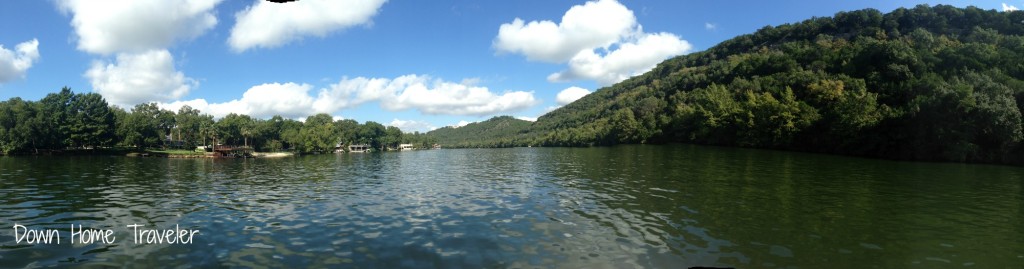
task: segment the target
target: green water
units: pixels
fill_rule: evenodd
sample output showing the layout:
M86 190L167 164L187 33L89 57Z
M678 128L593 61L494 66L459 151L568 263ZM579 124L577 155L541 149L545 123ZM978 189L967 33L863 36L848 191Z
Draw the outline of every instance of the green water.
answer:
M477 268L481 267L674 268L693 266L729 266L741 268L1021 268L1024 262L1024 169L1004 166L899 162L785 152L680 145L597 148L534 148L445 150L308 156L278 159L177 159L105 157L0 157L0 267L66 266L209 267L290 267ZM130 223L163 229L182 228L200 230L191 244L133 244ZM117 239L114 244L72 244L69 237L71 225L113 230ZM58 229L62 244L15 243L14 224L34 229Z

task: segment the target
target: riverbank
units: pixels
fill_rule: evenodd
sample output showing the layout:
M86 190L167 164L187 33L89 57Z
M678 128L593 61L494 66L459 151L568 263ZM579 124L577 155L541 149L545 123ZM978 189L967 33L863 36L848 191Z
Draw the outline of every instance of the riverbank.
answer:
M224 156L213 152L199 152L184 150L169 150L161 151L151 150L146 152L152 154L156 157L177 158L232 158L228 156ZM248 157L257 158L279 158L295 156L295 153L289 152L254 152Z
M104 148L100 149L81 149L59 150L41 150L37 153L28 153L4 155L0 154L0 156L114 156L137 157L177 158L231 158L212 152L200 152L189 150L160 150L158 149L140 150L132 148ZM302 154L291 152L254 152L246 157L261 158L280 158L297 156Z
M225 156L212 152L200 152L185 150L149 150L142 152L130 152L123 155L127 157L149 157L172 158L186 159L189 158L230 158L232 157ZM290 152L255 152L247 157L258 158L279 158L295 156L297 154Z

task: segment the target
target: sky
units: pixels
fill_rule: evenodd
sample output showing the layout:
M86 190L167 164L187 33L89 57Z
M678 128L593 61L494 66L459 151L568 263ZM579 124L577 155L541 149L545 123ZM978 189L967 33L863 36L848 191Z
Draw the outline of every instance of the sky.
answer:
M337 118L377 122L411 132L476 122L504 114L530 120L598 89L648 71L665 59L706 49L735 36L751 33L765 26L799 22L812 17L831 16L837 12L873 8L884 12L920 4L946 4L1009 11L1024 7L1024 0L970 1L682 1L604 0L583 1L519 0L514 1L306 0L284 3L250 0L225 1L221 0L9 0L0 3L0 101L15 97L35 101L66 86L77 92L99 92L109 103L128 109L139 103L156 102L162 108L176 111L185 104L219 118L232 112L266 119L274 115L297 119L325 112Z

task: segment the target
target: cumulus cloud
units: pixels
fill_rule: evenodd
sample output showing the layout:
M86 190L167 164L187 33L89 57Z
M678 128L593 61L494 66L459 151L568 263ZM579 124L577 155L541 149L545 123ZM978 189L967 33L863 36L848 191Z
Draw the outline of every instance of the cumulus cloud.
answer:
M71 23L78 38L77 48L83 51L104 55L119 52L137 52L167 48L175 42L196 38L214 27L218 23L214 13L214 7L223 0L192 0L176 1L154 0L118 0L104 1L82 0L58 0L57 5L62 12L74 14Z
M404 120L394 119L389 123L385 125L389 126L393 126L400 129L404 132L410 133L416 131L421 132L426 132L431 131L438 128L427 122L410 120Z
M552 74L548 77L548 81L559 82L581 79L589 79L597 81L600 85L609 85L646 72L654 68L656 64L662 61L669 56L681 54L689 50L691 45L673 34L668 33L646 34L636 41L621 44L619 48L604 55L597 54L593 51L582 51L571 59L567 70Z
M198 86L198 81L185 77L183 73L175 70L173 59L170 53L166 50L151 50L140 53L121 53L117 55L116 62L94 61L90 69L83 75L90 80L94 91L104 96L107 101L113 104L128 107L141 103L154 101L161 102L175 100L187 95L191 89Z
M516 91L497 94L484 87L433 79L427 76L406 75L394 79L378 78L344 78L329 88L321 90L314 107L323 110L335 110L357 105L371 101L378 101L383 108L393 111L415 109L425 114L440 115L488 115L501 112L515 111L534 105L537 101L531 92Z
M604 85L612 84L647 71L666 58L688 52L692 47L688 42L671 33L645 33L631 10L614 0L597 0L570 8L558 23L549 20L525 22L517 17L510 23L502 24L493 45L498 53L518 53L524 55L528 60L556 63L568 63L570 69L548 76L549 81L563 81L581 79L592 79Z
M589 90L573 86L565 89L560 92L556 95L556 102L560 105L565 105L573 102L591 93Z
M713 31L717 29L717 25L709 22L706 22L705 25L704 24L706 30Z
M1007 3L1002 3L1002 10L1005 11L1017 11L1020 10L1016 7L1012 5L1008 5Z
M244 114L259 118L265 118L277 115L287 118L300 118L319 113L329 113L329 111L310 109L315 101L308 93L314 86L307 84L285 83L267 83L251 87L245 91L240 99L219 103L209 103L204 99L198 99L187 101L178 101L159 105L163 108L175 110L183 105L188 105L199 110L217 117L222 117L231 113Z
M0 43L0 83L2 83L23 77L27 71L40 56L38 50L39 43L37 39L32 40L20 43L15 46L14 51L8 50Z
M257 47L270 48L278 47L306 36L324 37L332 32L359 25L368 24L387 0L304 0L287 3L274 3L267 1L258 1L241 11L235 14L237 22L231 31L228 43L235 52L242 52L248 49Z
M160 104L165 108L175 110L184 104L219 117L232 113L246 114L263 118L275 115L293 118L320 113L331 113L370 102L378 102L382 108L393 111L415 109L425 114L440 115L469 115L480 116L521 110L538 103L532 92L515 91L511 92L495 93L484 87L466 85L418 75L406 75L394 79L357 77L353 78L342 78L339 82L320 89L315 94L311 93L312 86L307 84L283 83L264 84L252 87L243 94L242 98L221 103L210 103L201 99Z
M530 60L560 63L570 59L579 52L583 50L590 50L600 47L607 47L632 34L637 28L636 18L631 10L614 0L602 0L574 6L564 14L560 23L556 23L549 20L525 22L519 18L514 19L512 23L507 23L500 26L498 35L493 44L498 51L524 54Z

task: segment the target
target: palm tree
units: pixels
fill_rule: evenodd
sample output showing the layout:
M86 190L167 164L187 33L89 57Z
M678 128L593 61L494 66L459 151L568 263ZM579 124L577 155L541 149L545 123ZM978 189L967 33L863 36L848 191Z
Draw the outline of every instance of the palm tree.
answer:
M248 147L248 137L252 135L252 132L251 127L247 125L247 126L242 127L242 129L240 130L244 140L244 147Z
M201 137L203 137L203 142L204 146L208 146L207 141L208 138L213 139L214 143L213 147L215 147L217 135L217 129L214 122L203 122L200 126L199 132Z

